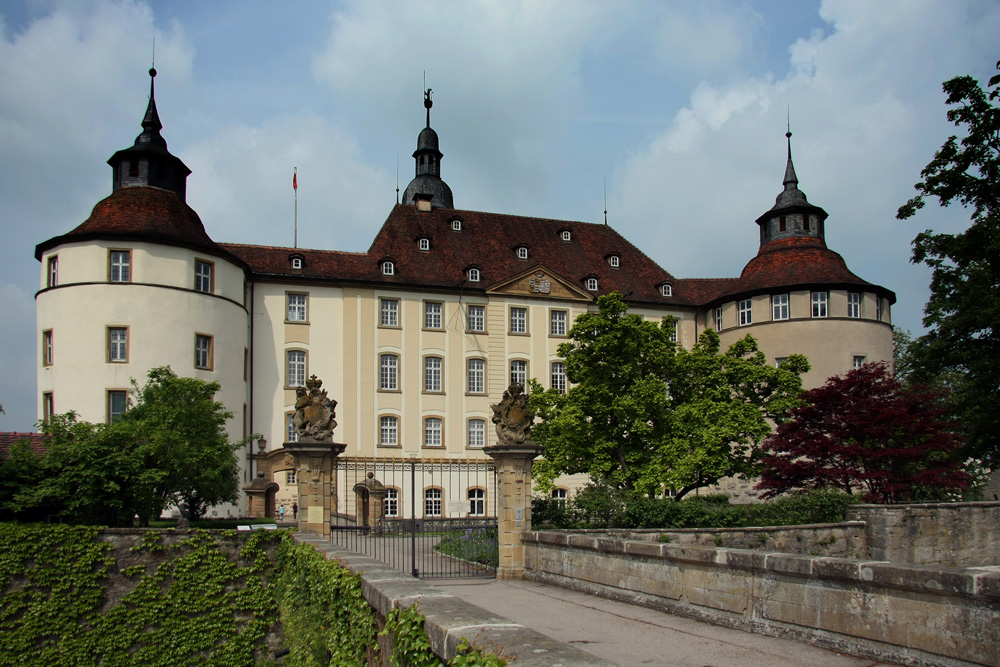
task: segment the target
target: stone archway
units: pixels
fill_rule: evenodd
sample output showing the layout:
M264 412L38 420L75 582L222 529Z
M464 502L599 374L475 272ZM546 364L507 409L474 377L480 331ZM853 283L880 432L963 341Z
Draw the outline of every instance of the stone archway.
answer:
M276 483L266 478L264 472L260 471L255 479L243 487L247 497L247 514L249 518L275 518L275 496L279 487Z

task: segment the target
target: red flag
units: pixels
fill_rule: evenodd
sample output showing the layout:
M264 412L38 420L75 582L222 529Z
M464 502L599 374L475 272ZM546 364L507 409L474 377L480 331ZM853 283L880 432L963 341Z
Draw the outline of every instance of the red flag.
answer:
M293 189L297 191L297 172L293 174Z

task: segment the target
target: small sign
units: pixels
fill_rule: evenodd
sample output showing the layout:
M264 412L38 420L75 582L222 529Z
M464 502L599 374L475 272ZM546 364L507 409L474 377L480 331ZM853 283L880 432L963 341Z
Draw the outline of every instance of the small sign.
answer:
M448 504L448 508L449 516L463 516L469 508L468 502L463 501L450 501Z
M320 504L316 506L311 506L307 508L308 512L307 517L307 523L319 524L323 524L323 508Z

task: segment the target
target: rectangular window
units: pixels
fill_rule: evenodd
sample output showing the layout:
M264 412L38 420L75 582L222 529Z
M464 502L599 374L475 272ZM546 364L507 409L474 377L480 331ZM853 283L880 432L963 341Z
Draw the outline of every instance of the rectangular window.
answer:
M380 381L379 386L380 390L393 391L398 390L398 356L389 354L380 355Z
M482 359L470 359L468 362L468 393L485 393L485 361Z
M58 283L58 258L56 254L48 258L47 263L47 280L46 287L55 287Z
M197 334L195 344L195 368L205 370L212 370L213 356L213 338L207 335Z
M859 355L853 355L852 368L855 369L860 369L864 365L865 361L865 356Z
M213 265L209 262L195 260L195 290L206 293L212 293L213 289Z
M131 281L131 251L113 250L109 252L109 278L110 282L124 282L126 283Z
M567 332L566 323L567 325L567 312L563 310L554 310L550 312L550 335L555 336L565 336Z
M442 304L435 302L428 302L424 304L425 308L424 319L424 328L431 329L442 329Z
M47 330L42 332L42 340L41 344L42 348L42 362L43 366L52 366L54 357L53 340L53 334L52 330Z
M127 390L108 390L107 395L107 418L108 424L117 420L127 411Z
M394 447L398 445L398 419L393 416L384 416L380 418L380 437L379 442L380 446Z
M307 294L297 294L289 293L287 296L287 320L291 322L303 322L307 321Z
M294 413L286 413L286 442L297 442L299 438L294 422Z
M399 489L390 487L385 489L385 494L383 504L384 516L388 518L399 517Z
M882 319L882 297L876 297L876 320L881 321Z
M814 318L827 318L828 292L811 292L811 316Z
M553 362L551 368L551 388L556 390L560 393L566 393L567 389L566 382L566 370L564 362Z
M442 515L443 493L440 488L430 488L425 491L425 502L424 515L427 517L439 517Z
M391 327L399 327L399 322L398 315L399 301L395 299L380 299L380 326Z
M480 488L473 488L468 490L468 498L470 502L470 516L485 516L485 490Z
M715 318L715 329L717 332L722 330L723 326L723 309L720 307L715 309L714 320Z
M469 331L480 332L485 331L485 306L479 305L469 305L467 313L467 327Z
M42 402L43 422L47 423L52 415L54 414L54 397L53 392L43 392L42 397Z
M527 362L522 360L514 360L510 362L510 383L519 385L523 388L527 389Z
M510 312L510 333L527 333L527 308L511 307Z
M287 386L293 387L300 386L305 386L306 376L306 351L292 350L287 352Z
M853 318L861 318L861 293L854 293L848 292L848 317Z
M470 419L468 422L468 439L467 446L470 448L481 448L485 446L485 420L479 419Z
M777 294L771 296L772 308L772 319L776 321L789 319L789 294Z
M425 357L424 380L424 392L442 392L442 359L438 357Z
M288 486L297 485L296 473L294 470L285 472L285 485Z
M128 363L128 327L108 327L107 331L108 341L108 361L114 363Z
M775 360L775 367L780 367L783 363L787 362L788 358L786 357L776 357Z
M752 300L748 299L739 301L738 307L739 313L739 323L741 327L752 323Z
M432 417L424 420L424 447L439 447L443 446L442 433L442 421L440 418Z

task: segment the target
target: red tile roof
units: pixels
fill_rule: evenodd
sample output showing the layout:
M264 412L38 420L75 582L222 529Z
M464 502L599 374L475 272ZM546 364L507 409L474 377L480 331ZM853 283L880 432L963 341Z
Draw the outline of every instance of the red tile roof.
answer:
M208 235L199 216L188 204L172 191L150 186L126 186L118 189L108 197L97 203L88 219L67 234L44 241L36 247L36 259L40 259L43 251L60 244L97 238L110 239L146 240L194 248L218 255L223 252Z
M44 453L48 451L46 443L47 438L44 434L36 433L0 432L0 460L8 458L10 446L16 442L21 441L27 441L31 449L37 453Z
M631 302L685 305L698 303L673 277L612 228L606 225L441 208L422 213L410 205L395 205L366 254L227 244L221 247L245 261L255 273L310 278L438 288L484 289L540 265L582 289L588 277L598 278L598 294L620 291ZM482 274L478 284L465 281L468 268L477 267ZM395 264L394 276L383 275L380 262L391 259ZM302 271L292 270L290 258L297 253L304 258ZM665 281L675 285L672 297L662 297L659 288ZM421 252L417 243L422 237L429 240L430 250ZM528 260L517 259L517 247L527 247ZM619 257L619 268L613 268L607 260L612 254ZM452 231L452 220L461 220L461 231ZM561 241L561 232L570 231L571 241Z
M762 247L756 256L745 267L739 279L729 292L730 296L771 291L775 288L785 289L810 286L847 287L855 286L879 293L895 302L894 292L860 279L848 269L846 263L838 253L828 249L824 241L813 237L791 237L773 241Z

